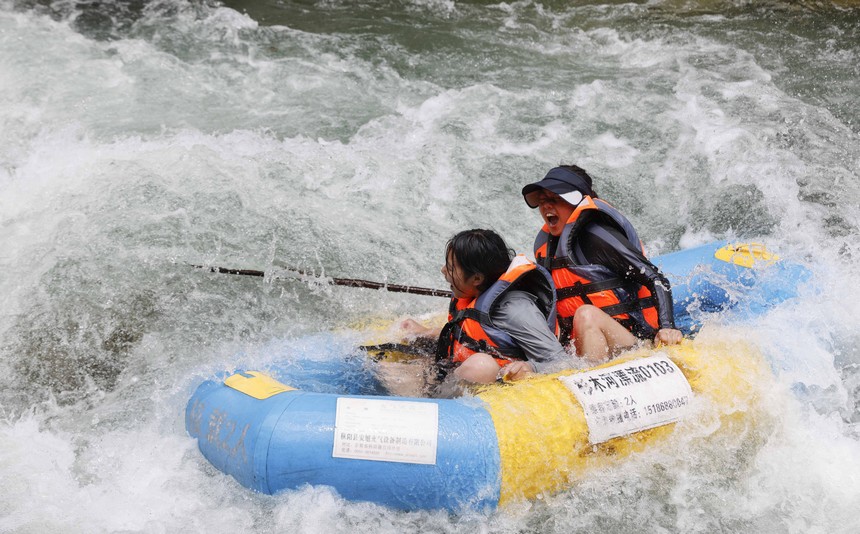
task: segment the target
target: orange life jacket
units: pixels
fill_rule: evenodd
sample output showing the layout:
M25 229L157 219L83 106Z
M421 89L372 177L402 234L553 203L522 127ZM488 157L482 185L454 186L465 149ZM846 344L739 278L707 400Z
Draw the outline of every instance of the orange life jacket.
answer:
M516 342L508 333L495 326L489 315L504 294L513 289L525 291L536 296L538 307L544 314L551 331L556 332L556 301L550 273L521 254L514 259L506 272L476 299L453 298L449 308L448 322L442 329L436 356L441 376L447 373L449 367L461 363L477 352L489 353L501 367L515 360L523 360L527 358Z
M603 265L577 262L574 248L576 236L587 224L603 220L613 223L625 234L626 238L644 254L643 247L636 231L628 219L608 203L600 199L585 196L568 219L561 234L558 238L556 248L552 257L547 257L551 238L547 224L540 231L535 241L534 250L537 263L550 270L556 287L557 311L561 342L566 345L572 336L573 317L577 309L584 304L591 304L603 310L627 328L633 330L638 326L647 329L658 329L658 313L651 292L645 287L635 282L625 279Z

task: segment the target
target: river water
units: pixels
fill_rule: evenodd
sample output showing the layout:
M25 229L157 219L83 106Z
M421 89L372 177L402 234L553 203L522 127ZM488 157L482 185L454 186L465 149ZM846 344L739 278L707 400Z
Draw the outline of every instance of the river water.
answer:
M856 297L860 270L860 9L823 2L660 1L628 2L293 1L0 0L0 478L0 532L857 532L860 528L860 299ZM373 505L344 502L327 488L308 488L273 497L251 493L207 465L184 430L184 403L200 380L238 365L265 367L274 357L330 361L354 353L352 334L335 334L369 321L428 316L446 306L439 298L205 273L186 263L257 269L294 266L320 274L444 288L439 270L444 243L456 230L494 227L516 248L528 251L540 218L522 202L518 189L558 163L578 163L595 175L597 191L631 217L652 255L725 238L761 241L815 273L800 297L745 325L725 326L715 317L711 335L744 338L769 356L778 381L765 391L768 421L747 437L676 441L587 476L566 492L493 512L397 512Z

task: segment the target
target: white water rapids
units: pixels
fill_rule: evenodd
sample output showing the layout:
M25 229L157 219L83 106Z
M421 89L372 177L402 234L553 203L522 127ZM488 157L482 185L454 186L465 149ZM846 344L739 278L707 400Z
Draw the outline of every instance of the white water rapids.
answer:
M0 532L344 532L734 532L851 533L860 531L860 305L857 283L860 278L860 9L819 2L539 2L379 1L0 0ZM444 288L439 269L446 239L463 228L494 227L518 250L528 251L540 222L518 192L558 163L577 163L595 175L597 191L632 218L652 255L724 238L764 241L782 256L812 268L814 280L801 297L742 327L710 326L717 335L741 337L762 348L773 364L779 387L762 393L771 419L750 435L706 441L681 437L612 468L595 472L563 493L489 513L397 512L373 505L345 502L327 488L309 488L272 497L252 493L208 465L184 430L184 405L196 385L216 371L269 362L273 343L285 354L327 360L353 353L353 341L331 333L371 319L391 320L442 311L444 299L210 274L185 266L185 262L254 269L297 267L320 274Z

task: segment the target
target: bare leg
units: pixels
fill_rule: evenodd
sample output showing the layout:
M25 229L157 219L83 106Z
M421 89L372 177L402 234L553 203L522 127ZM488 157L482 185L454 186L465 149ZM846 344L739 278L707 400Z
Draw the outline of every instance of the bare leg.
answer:
M483 353L475 353L469 357L455 369L454 374L458 379L474 383L491 383L495 382L500 368L498 364L489 354Z
M427 397L431 387L430 379L432 362L430 357L423 357L419 356L403 362L383 361L378 362L379 376L384 386L390 395L406 397Z
M638 341L636 337L624 327L610 316L595 306L589 305L584 305L577 309L574 318L574 345L579 356L595 363L607 360L621 350L634 346Z

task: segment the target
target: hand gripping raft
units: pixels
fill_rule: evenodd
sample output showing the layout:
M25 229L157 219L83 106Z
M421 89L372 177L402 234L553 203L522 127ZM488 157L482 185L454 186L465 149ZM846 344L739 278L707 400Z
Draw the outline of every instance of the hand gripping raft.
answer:
M654 352L642 351L586 372L568 372L487 389L472 399L424 399L320 394L294 390L261 373L236 373L224 381L207 381L200 385L186 406L186 427L209 462L247 487L268 495L313 484L333 487L344 499L373 502L402 510L433 509L489 509L514 501L562 490L592 470L658 444L676 428L672 422L595 442L594 435L601 431L599 418L616 417L622 422L629 407L614 411L610 401L580 403L574 384L579 376L580 389L592 383L601 388L611 387L610 378L632 380L643 359ZM708 406L723 428L732 428L726 421L749 418L755 406L756 390L770 374L760 355L745 345L707 344L698 341L660 350L658 357L677 365L691 391L691 399L671 398L658 402L636 402L637 410L658 413L680 407L682 413L692 405ZM657 371L668 370L665 363Z

